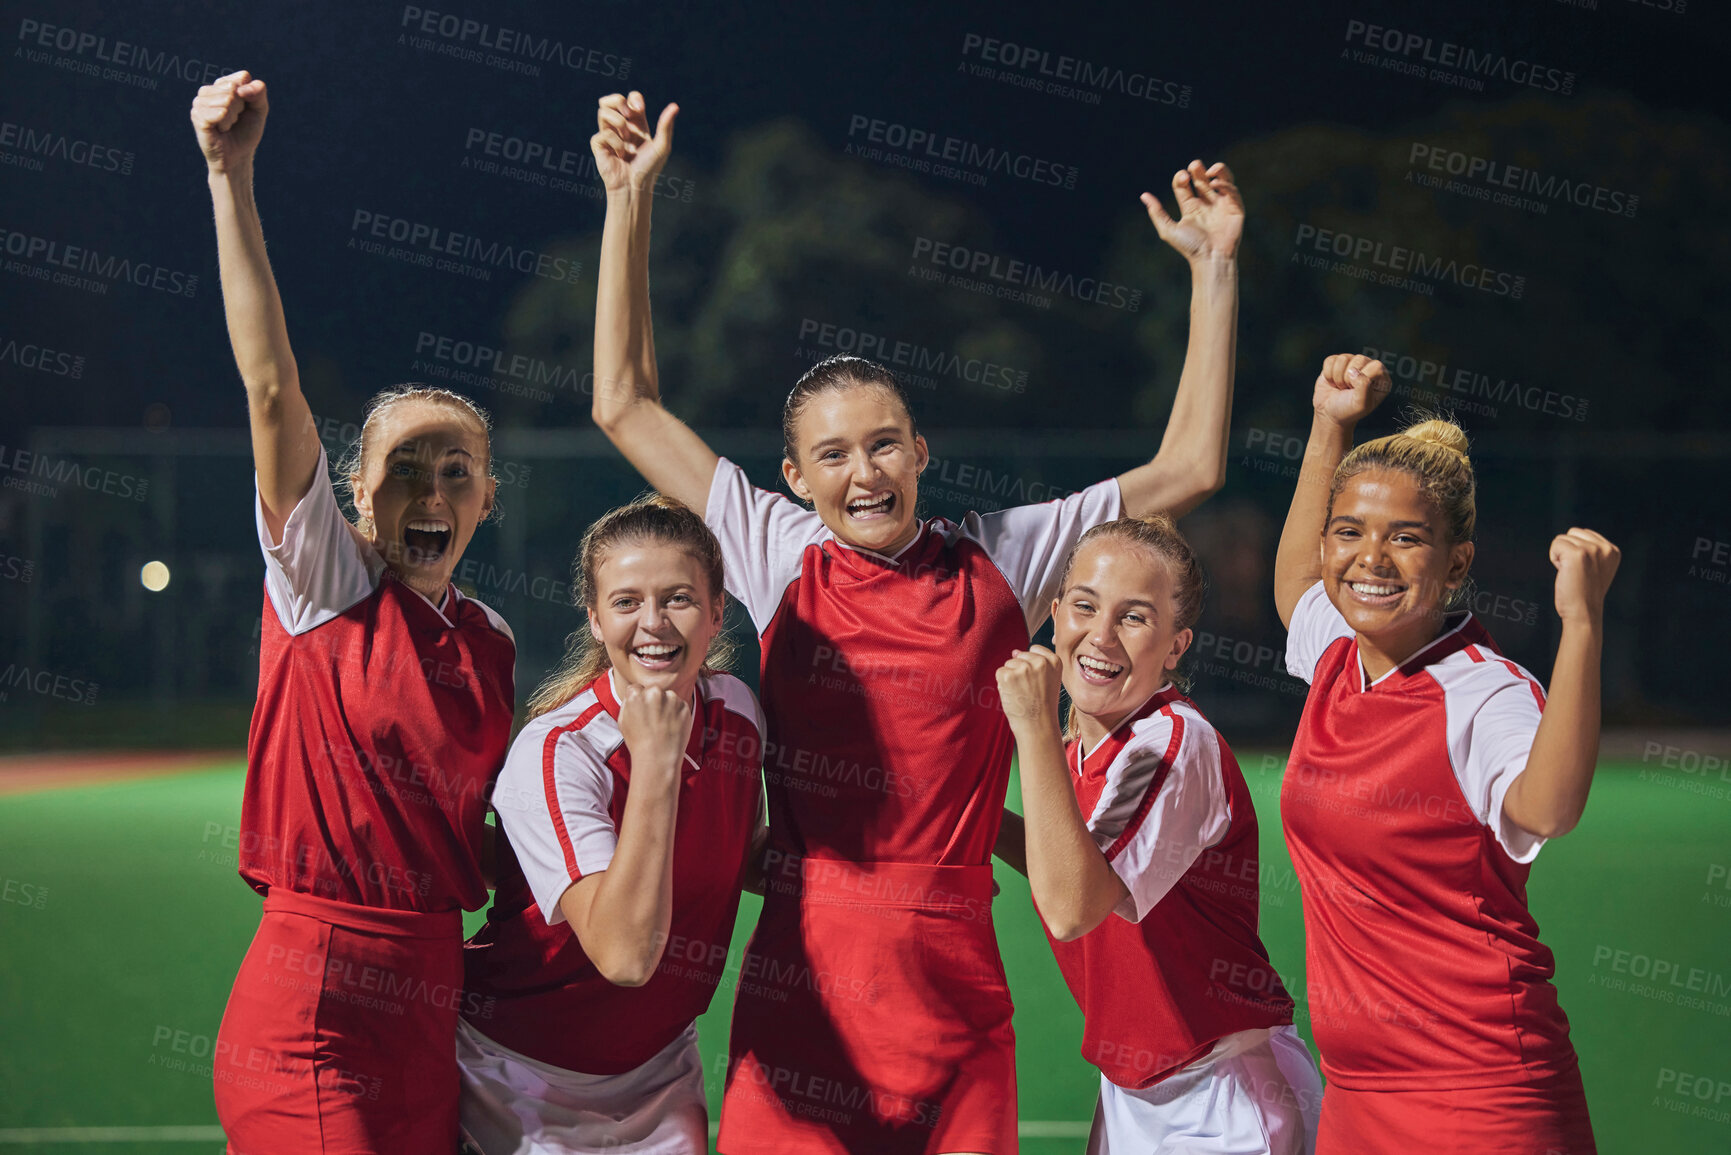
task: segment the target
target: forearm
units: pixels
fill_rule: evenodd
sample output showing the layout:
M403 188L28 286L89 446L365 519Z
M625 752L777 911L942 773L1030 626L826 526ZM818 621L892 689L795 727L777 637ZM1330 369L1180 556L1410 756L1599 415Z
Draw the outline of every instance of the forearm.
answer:
M282 304L270 266L253 191L251 163L223 173L210 172L208 181L212 197L224 308L231 345L247 393L252 442L259 493L272 536L279 536L288 514L310 488L320 452L309 407L300 389L295 359L290 347Z
M1057 728L1053 726L1038 733L1017 736L1025 829L1027 875L1040 915L1054 937L1067 942L1097 927L1128 892L1096 845L1077 804Z
M605 430L640 400L658 401L659 393L649 293L648 259L650 246L652 197L648 192L628 188L608 193L599 265L594 344L594 394L592 410L595 422Z
M1552 838L1568 833L1578 822L1586 804L1597 759L1600 735L1602 626L1598 621L1565 621L1550 688L1526 767L1511 785L1504 798L1503 811L1512 823L1539 837Z
M1238 297L1238 271L1235 258L1212 258L1192 262L1192 292L1186 355L1172 409L1158 452L1151 462L1120 477L1126 515L1135 517L1163 511L1179 517L1223 486L1229 449L1230 419L1234 388Z
M669 788L640 779L640 788L631 791L621 818L619 839L608 867L599 875L595 895L577 932L584 950L611 982L632 987L646 982L658 965L670 930L673 839L677 813L677 776Z
M1007 808L1003 811L1000 831L994 847L994 855L1025 877L1028 875L1025 824L1022 816Z
M1277 551L1275 570L1275 597L1282 624L1287 625L1302 593L1321 578L1320 545L1334 472L1352 444L1353 428L1318 414L1313 415L1312 428Z
M220 279L229 334L237 365L250 394L264 394L258 399L270 403L279 392L299 394L298 372L289 342L283 308L270 266L253 190L252 168L249 164L237 172L209 174L218 245Z

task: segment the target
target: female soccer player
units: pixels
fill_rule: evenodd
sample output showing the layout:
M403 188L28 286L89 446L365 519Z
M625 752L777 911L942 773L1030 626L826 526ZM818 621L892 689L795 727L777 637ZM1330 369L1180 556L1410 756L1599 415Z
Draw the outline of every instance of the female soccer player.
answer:
M298 376L253 197L253 165L268 109L266 85L243 70L200 90L190 114L209 169L228 331L248 397L257 483L256 523L266 568L258 698L251 726L238 871L265 898L262 921L236 980L219 1033L214 1072L217 1111L233 1152L310 1152L409 1155L451 1150L457 1139L458 1078L453 1049L462 984L461 913L486 901L481 859L488 788L508 745L514 698L514 641L500 616L452 587L450 575L494 501L487 418L465 398L438 389L408 388L382 394L369 405L356 460L345 473L361 523L352 526L341 513Z
M608 191L596 319L594 420L660 491L701 509L724 547L730 592L743 603L761 636L770 832L764 912L746 954L745 969L772 979L738 992L719 1148L736 1152L1012 1152L1017 1146L1011 1006L990 918L992 852L1007 783L1011 737L993 685L994 672L1046 617L1064 556L1084 529L1123 514L1190 509L1222 483L1231 393L1240 202L1227 169L1194 164L1174 178L1183 220L1173 222L1150 193L1142 197L1161 236L1191 260L1194 288L1190 345L1171 420L1155 460L1063 500L950 523L917 516L918 477L929 456L893 375L871 362L844 356L818 364L797 383L785 406L783 480L808 509L757 488L660 404L648 300L649 186L668 155L676 106L668 105L651 135L641 95L603 97L592 149Z
M497 894L486 925L468 944L466 1013L460 1031L463 1130L483 1155L628 1151L651 1155L703 1155L708 1145L707 1113L695 1025L721 979L754 840L761 828L761 713L748 687L712 666L723 644L724 574L721 547L697 513L659 495L612 511L589 528L579 552L576 583L590 625L572 636L566 660L530 701L531 720L514 741L493 798L510 846L501 844Z
M1101 1069L1101 1090L1088 1150L1094 1154L1293 1155L1310 1150L1322 1084L1292 1024L1292 1005L1257 933L1259 907L1257 821L1247 788L1228 744L1173 682L1203 605L1204 577L1191 547L1166 516L1112 521L1084 533L1067 564L1053 611L1055 649L1018 650L996 675L1002 703L1016 741L1024 806L1027 870L1035 900L1068 985L1084 1013L1083 1056ZM1071 699L1068 747L1058 729L1059 684Z
M1327 1084L1317 1150L1334 1154L1432 1150L1582 1154L1595 1150L1580 1075L1551 977L1555 966L1526 904L1529 866L1545 841L1571 831L1584 809L1597 756L1602 605L1620 558L1617 548L1593 531L1573 527L1549 546L1562 633L1549 698L1530 673L1506 659L1471 613L1453 611L1474 557L1475 484L1465 436L1453 422L1430 420L1351 449L1353 429L1390 388L1384 366L1363 356L1330 356L1314 386L1314 425L1276 561L1276 602L1288 630L1287 667L1312 685L1282 786L1284 828L1304 899L1309 1007Z

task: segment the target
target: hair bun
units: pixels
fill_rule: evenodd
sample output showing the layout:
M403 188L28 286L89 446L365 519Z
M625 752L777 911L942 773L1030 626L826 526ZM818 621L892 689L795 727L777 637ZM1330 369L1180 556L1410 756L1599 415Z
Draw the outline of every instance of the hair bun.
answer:
M1443 418L1433 418L1420 421L1402 430L1400 435L1418 441L1439 446L1453 451L1464 459L1468 457L1469 441L1463 429L1454 421Z

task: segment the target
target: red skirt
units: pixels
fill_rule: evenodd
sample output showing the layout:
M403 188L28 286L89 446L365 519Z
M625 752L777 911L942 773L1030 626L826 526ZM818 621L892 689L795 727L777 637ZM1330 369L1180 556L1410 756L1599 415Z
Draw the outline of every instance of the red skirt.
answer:
M1439 1150L1464 1155L1595 1155L1596 1148L1578 1067L1528 1084L1441 1090L1370 1091L1345 1089L1331 1082L1324 1092L1316 1149L1317 1155L1410 1155L1414 1152Z
M983 1152L1010 1155L1017 1150L1016 1091L1011 1002L991 920L992 868L807 859L768 879L763 913L746 952L737 989L718 1149L731 1155Z
M237 975L217 1039L213 1066L214 1096L231 1155L277 1155L321 1152L331 1155L422 1155L456 1150L459 1079L455 1058L456 1025L463 987L461 914L454 911L429 914L366 908L273 888L266 897L260 926Z

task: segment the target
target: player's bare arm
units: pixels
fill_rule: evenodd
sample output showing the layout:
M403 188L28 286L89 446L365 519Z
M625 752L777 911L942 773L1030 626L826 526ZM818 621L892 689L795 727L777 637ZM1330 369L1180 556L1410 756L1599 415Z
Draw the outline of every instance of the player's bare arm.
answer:
M1333 477L1342 459L1352 446L1355 426L1387 396L1391 382L1381 362L1360 354L1339 354L1327 357L1314 385L1312 428L1278 548L1275 569L1275 598L1282 625L1289 626L1294 609L1305 591L1321 580L1321 541Z
M591 139L592 152L607 195L596 303L592 415L596 424L653 487L698 511L704 510L718 458L699 436L661 405L650 307L648 263L654 181L670 154L678 104L666 105L651 133L641 92L603 96L597 106L597 132Z
M670 931L673 845L682 765L693 720L691 703L668 690L632 685L620 695L619 727L631 757L631 780L613 857L606 869L578 880L561 895L560 906L588 957L607 980L621 986L642 986L657 968Z
M1230 169L1222 162L1207 166L1197 159L1174 175L1172 185L1180 215L1174 220L1154 193L1144 192L1140 197L1160 238L1187 259L1193 280L1186 356L1171 414L1154 459L1118 477L1126 515L1135 517L1165 511L1176 517L1194 508L1224 484L1234 383L1238 288L1237 254L1244 222L1243 202Z
M1022 816L1006 807L1003 812L999 834L994 845L994 855L1026 878L1028 874L1025 821Z
M269 108L265 82L242 70L200 88L191 108L191 121L206 162L217 235L221 286L230 341L247 394L255 466L266 523L273 539L280 538L287 516L311 487L320 449L309 408L302 394L279 293L271 271L254 194L254 162Z
M1017 650L997 674L1000 699L1016 741L1026 835L1027 874L1040 915L1052 936L1068 942L1096 928L1129 893L1090 835L1070 781L1058 718L1058 697L1062 668L1055 653L1040 645L1026 651Z
M1604 599L1620 562L1620 550L1595 530L1574 527L1552 541L1549 558L1556 569L1555 604L1563 626L1549 691L1527 765L1505 794L1503 809L1510 822L1539 837L1552 838L1568 833L1578 823L1587 801L1599 749L1601 697L1600 689Z

